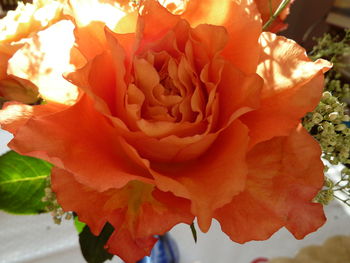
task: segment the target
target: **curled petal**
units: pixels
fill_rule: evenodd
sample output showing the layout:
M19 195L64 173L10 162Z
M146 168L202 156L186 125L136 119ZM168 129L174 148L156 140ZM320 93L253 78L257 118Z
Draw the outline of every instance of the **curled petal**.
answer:
M77 48L82 55L88 60L93 59L97 55L101 54L106 48L107 44L104 30L105 24L100 21L91 21L88 25L84 26L76 26L74 30L75 41Z
M221 80L219 83L218 87L219 105L220 109L219 120L219 128L230 122L234 118L239 117L239 115L244 114L254 109L257 109L260 105L260 99L261 93L263 86L263 80L256 74L246 75L236 69L230 64L226 62L221 75Z
M300 239L322 226L326 219L324 215L322 205L313 203L314 198L323 185L323 165L320 159L321 151L318 144L300 124L297 129L293 130L288 137L278 137L258 144L247 153L248 173L246 187L242 193L232 199L230 203L216 211L215 217L220 223L224 232L228 234L232 240L241 243L253 240L265 240L284 225L296 238Z
M255 73L260 52L258 42L259 36L261 32L261 23L259 13L252 0L225 0L221 1L213 0L192 0L188 2L185 12L181 16L188 21L193 26L201 24L208 24L224 26L227 31L229 36L228 43L225 47L223 54L229 60L239 69L245 73Z
M248 113L242 117L243 122L250 128L251 146L259 142L270 139L275 136L283 136L288 135L293 128L297 125L299 121L307 112L311 112L317 105L321 97L323 89L323 73L329 69L331 65L328 61L323 60L319 60L312 62L307 56L304 49L291 40L277 36L271 33L263 33L260 40L262 48L262 53L257 73L264 79L264 86L262 90L262 95L260 108L254 111Z
M95 106L97 110L104 114L108 115L115 114L115 98L116 100L115 91L115 71L113 66L113 61L109 52L104 52L98 55L97 55L91 60L83 67L68 75L70 81L81 88L89 96L95 101ZM112 65L109 67L105 67L102 71L101 68L105 65Z
M23 44L13 44L13 45L5 43L0 43L0 80L4 79L8 77L7 71L8 65L8 61L13 55Z
M138 21L138 32L137 32L142 39L142 44L145 43L154 41L159 39L162 37L178 23L180 19L180 17L172 14L157 1L155 0L149 0L144 2L141 9L141 14Z
M13 76L9 76L8 78L1 80L0 81L0 97L1 97L8 101L16 101L21 102L27 104L33 104L37 102L39 98L38 88L32 83L29 80L17 78Z

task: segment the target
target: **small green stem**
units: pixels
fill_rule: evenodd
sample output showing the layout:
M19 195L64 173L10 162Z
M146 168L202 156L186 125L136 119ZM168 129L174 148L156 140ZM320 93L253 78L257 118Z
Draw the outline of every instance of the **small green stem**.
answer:
M349 204L350 199L346 199L345 201L344 199L337 197L339 196L333 195L335 198L347 205L350 206L350 202Z
M350 187L347 185L337 188L334 188L333 190L334 192L338 191L342 191L347 189Z
M269 6L270 16L274 15L273 14L272 5L272 0L269 0Z
M190 226L191 230L195 243L197 243L197 232L194 224L193 222Z
M279 6L275 12L265 24L263 27L263 31L266 31L271 25L275 20L288 5L291 1L292 0L284 0Z

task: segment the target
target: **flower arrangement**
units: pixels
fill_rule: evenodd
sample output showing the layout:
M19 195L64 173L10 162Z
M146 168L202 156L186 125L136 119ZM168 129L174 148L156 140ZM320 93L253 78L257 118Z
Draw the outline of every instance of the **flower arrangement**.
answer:
M324 175L320 144L308 133L314 125L307 125L311 113L327 95L323 94L324 76L332 64L320 58L314 61L308 57L304 49L293 41L272 33L282 29L292 1L214 0L165 1L147 0L140 1L116 0L35 0L30 4L20 4L15 11L11 11L0 21L0 96L3 104L0 114L1 128L14 134L9 146L13 151L0 157L0 182L21 182L1 191L0 204L8 200L19 200L16 205L1 205L1 209L17 213L41 212L46 209L52 212L56 221L74 216L85 225L85 231L103 237L106 254L100 257L102 261L116 254L127 263L136 262L149 254L158 238L179 223L189 224L195 234L194 218L202 232L208 231L214 218L219 222L223 230L234 242L243 243L253 240L265 240L284 226L298 239L318 229L326 221L322 205L314 201L324 184ZM11 162L23 162L36 172L13 172ZM33 179L40 181L39 188L33 187ZM21 198L26 190L33 198Z

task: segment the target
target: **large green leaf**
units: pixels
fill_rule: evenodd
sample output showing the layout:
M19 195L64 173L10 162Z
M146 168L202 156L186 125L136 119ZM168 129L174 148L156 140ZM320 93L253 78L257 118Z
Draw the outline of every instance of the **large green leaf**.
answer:
M112 259L113 255L108 253L104 248L107 241L114 230L113 226L108 223L107 222L99 236L93 235L87 225L83 229L83 230L79 235L79 241L82 253L85 259L89 263L102 263L109 259Z
M45 194L44 190L46 186L46 179L50 174L52 165L42 160L17 154L16 152L10 151L0 157L0 209L10 213L21 214L34 214L44 212L46 204L41 201Z

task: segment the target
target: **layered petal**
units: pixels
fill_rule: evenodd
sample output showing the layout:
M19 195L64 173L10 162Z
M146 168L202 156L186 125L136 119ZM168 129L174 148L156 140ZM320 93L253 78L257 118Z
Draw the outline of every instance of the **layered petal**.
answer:
M257 73L264 79L264 86L262 91L260 108L254 111L248 113L242 117L243 122L249 127L251 140L250 143L251 147L259 142L270 139L276 136L286 136L297 125L299 121L307 112L311 112L317 105L321 97L323 89L323 73L329 69L331 65L328 61L323 60L319 60L312 62L307 56L304 49L291 40L277 36L271 33L263 33L260 40L262 48L262 53L260 57L260 62Z
M205 232L209 229L213 211L227 203L236 195L243 190L245 186L246 170L245 156L248 140L246 127L238 121L231 124L215 141L205 154L198 158L192 161L179 163L151 163L151 171L159 188L164 191L170 191L177 195L191 200L192 204L192 213L197 216L200 228ZM221 182L230 182L228 185Z
M259 54L260 53L258 41L261 30L261 23L259 13L253 1L251 0L226 0L222 1L210 0L192 0L187 3L186 8L182 16L185 19L193 26L201 24L210 24L224 26L228 33L229 37L228 43L225 47L223 54L228 59L239 69L245 73L255 73L258 62Z
M27 121L25 125L17 130L16 138L8 145L13 149L22 154L36 157L44 159L54 164L58 167L67 169L75 174L78 181L92 188L102 191L112 187L119 188L123 186L132 180L138 180L152 183L149 173L135 164L129 157L130 150L108 120L94 108L94 102L85 95L75 105L55 114L47 115L40 117L35 117Z
M231 239L237 242L242 243L253 240L263 240L268 238L281 227L285 226L296 238L300 239L322 226L326 219L321 205L313 202L314 198L323 185L323 165L320 159L321 151L317 142L300 125L286 137L276 137L268 141L260 143L248 152L247 160L248 164L248 173L246 186L244 191L232 199L230 203L216 211L215 217L220 223L224 232L228 234Z
M193 221L193 217L189 211L190 206L188 201L160 191L151 185L136 181L129 182L126 186L120 189L110 189L106 191L99 192L76 181L74 175L62 169L54 168L52 175L52 186L58 197L58 201L66 211L75 211L78 215L80 220L88 224L92 232L96 235L100 233L106 222L112 224L115 230L109 239L106 246L110 253L118 254L123 259L128 262L134 262L149 254L156 240L153 235L161 235L168 231L176 224L181 223L185 223L189 224Z
M142 40L141 46L149 42L155 41L161 38L179 22L181 16L174 15L165 9L158 1L154 0L149 0L142 3L141 13L138 20L138 32L139 36Z

